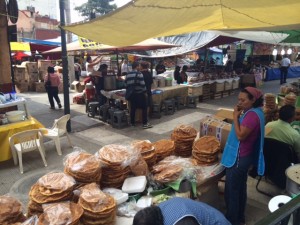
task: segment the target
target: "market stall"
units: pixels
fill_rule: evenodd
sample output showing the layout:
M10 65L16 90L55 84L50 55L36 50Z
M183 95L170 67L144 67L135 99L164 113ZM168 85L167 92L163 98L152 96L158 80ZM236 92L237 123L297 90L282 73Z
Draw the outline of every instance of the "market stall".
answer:
M16 111L14 110L5 114L1 114L1 118L0 133L0 162L3 161L8 160L12 157L10 148L9 143L9 137L16 133L27 130L34 129L38 129L44 127L41 123L34 118L30 116L27 106L25 98L16 98L15 100L11 100L4 103L0 103L0 109L5 109L11 107L23 106L24 111ZM10 114L12 114L11 116L10 118Z
M280 80L281 72L279 67L266 67L267 69L266 73L266 77L265 79L266 81L275 80ZM288 74L287 78L293 78L300 77L300 66L295 66L291 65L288 70Z

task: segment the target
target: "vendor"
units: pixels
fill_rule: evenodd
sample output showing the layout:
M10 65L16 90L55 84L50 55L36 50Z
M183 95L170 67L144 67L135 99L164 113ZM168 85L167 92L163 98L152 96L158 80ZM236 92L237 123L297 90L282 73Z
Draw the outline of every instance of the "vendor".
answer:
M95 84L95 77L100 77L102 76L100 71L96 71L94 70L94 66L100 63L102 59L102 56L98 56L94 59L92 60L91 56L88 56L87 59L86 64L86 68L88 79L87 77L84 81L85 84L91 82L89 81L93 81Z
M101 64L98 70L101 74L103 76L99 77L95 77L95 81L96 92L99 102L99 106L101 106L105 104L107 100L107 99L101 92L101 90L104 90L104 78L107 74L108 66L107 64Z
M268 138L272 138L290 145L291 146L292 146L298 157L298 160L300 160L300 135L291 125L291 124L294 120L295 116L295 107L291 105L285 105L280 108L279 113L279 119L276 121L274 121L267 123L266 127L271 129L271 131L265 136Z
M160 74L164 73L166 70L166 69L163 63L163 60L159 61L159 62L156 66L155 70L156 70L157 75Z
M133 225L182 225L186 224L191 225L231 225L228 221L223 215L223 214L216 209L204 203L185 198L174 197L166 201L161 203L157 206L153 206L145 208L139 211L135 216L133 220Z

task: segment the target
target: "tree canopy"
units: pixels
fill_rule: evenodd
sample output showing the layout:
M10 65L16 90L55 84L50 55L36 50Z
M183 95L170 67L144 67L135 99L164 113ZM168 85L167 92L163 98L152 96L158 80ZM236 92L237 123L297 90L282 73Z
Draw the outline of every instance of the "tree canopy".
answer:
M75 11L76 9L81 15L87 19L91 19L96 17L96 15L100 15L100 16L108 13L116 9L117 8L116 4L109 4L115 0L88 0L88 2L83 4L80 6L75 7Z

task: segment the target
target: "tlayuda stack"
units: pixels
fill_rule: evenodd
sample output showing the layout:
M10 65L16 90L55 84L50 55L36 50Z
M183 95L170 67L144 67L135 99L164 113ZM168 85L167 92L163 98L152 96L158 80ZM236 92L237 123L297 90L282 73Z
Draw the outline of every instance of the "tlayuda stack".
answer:
M295 106L296 101L297 97L293 92L291 92L285 96L284 100L284 104L287 105L291 105Z
M217 163L218 161L218 155L220 152L220 143L216 137L212 136L203 136L194 142L192 154L194 159L196 160L198 165L205 166L209 166Z
M98 185L94 183L91 183L80 188L80 194L78 203L84 210L83 216L81 218L81 222L86 225L111 225L115 224L116 214L116 202L113 197L101 191Z
M4 195L5 196L0 196L0 224L6 225L13 224L19 222L24 222L26 218L24 216L22 210L22 204L18 200L13 197Z
M122 185L125 179L127 178L130 171L129 164L131 158L131 154L127 147L122 145L112 144L110 145L106 145L99 150L95 155L100 160L102 167L102 176L100 184L101 184L101 188L108 187L120 188Z
M264 96L264 103L263 112L264 110L265 118L266 122L269 122L277 119L277 107L278 109L276 102L276 96L274 94L270 93L266 93Z
M175 152L174 150L175 155L185 157L190 157L192 154L192 147L195 137L196 139L197 133L196 129L191 126L187 125L179 125L181 126L177 126L173 131L171 135L171 139L174 140L175 144Z
M72 225L78 225L84 210L81 206L75 203L71 202L61 202L59 203L53 203L43 206L44 212L39 216L39 220L38 225L60 225L58 224L65 225L65 224Z
M173 140L163 139L153 143L154 149L155 147L155 152L157 156L157 162L161 161L163 159L168 156L172 155L174 152L175 148L175 144Z
M38 215L42 213L43 211L42 205L46 203L50 203L71 200L73 196L73 190L75 185L75 181L72 177L61 172L56 172L54 173L50 173L45 175L38 180L31 188L29 194L30 200L28 206L28 210L27 215L29 216L37 214Z
M75 151L67 155L65 159L64 166L64 172L69 175L73 177L78 183L82 183L84 184L96 182L96 183L100 183L100 181L102 173L101 168L101 164L100 162L95 155L90 154L86 152L79 151Z
M134 149L135 150L139 151L142 157L146 162L148 166L149 169L151 170L154 165L156 164L156 160L157 158L154 146L152 144L149 140L136 140L132 142L131 145Z
M154 166L152 171L153 179L156 182L163 184L172 182L176 181L180 178L184 178L185 174L186 174L185 171L189 171L189 172L195 169L195 167L197 164L194 159L188 158L184 158L176 156L169 156L162 160Z

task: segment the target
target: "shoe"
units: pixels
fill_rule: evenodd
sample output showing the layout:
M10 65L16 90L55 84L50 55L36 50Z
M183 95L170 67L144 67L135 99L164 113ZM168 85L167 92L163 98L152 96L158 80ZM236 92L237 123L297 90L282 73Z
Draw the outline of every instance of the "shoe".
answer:
M50 107L50 109L55 109L55 107Z
M143 125L143 129L146 129L154 127L150 124L148 123Z
M62 105L61 104L58 105L59 107L60 110L62 107Z

